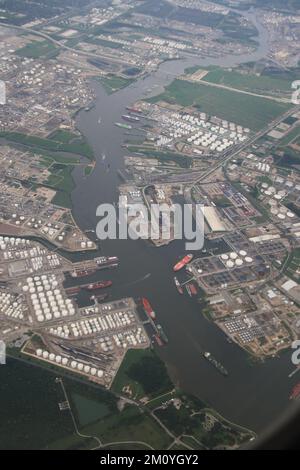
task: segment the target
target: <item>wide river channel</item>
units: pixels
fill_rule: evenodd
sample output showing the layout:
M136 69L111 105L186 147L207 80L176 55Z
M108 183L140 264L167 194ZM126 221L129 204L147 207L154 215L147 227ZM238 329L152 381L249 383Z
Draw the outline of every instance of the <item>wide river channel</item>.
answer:
M290 352L285 353L279 358L271 359L261 364L251 364L246 353L234 344L229 343L224 335L215 325L204 318L198 304L187 296L180 296L174 287L172 267L175 261L185 252L183 243L177 241L165 248L156 248L142 241L132 241L106 240L101 243L101 251L106 255L117 255L121 262L118 270L99 273L97 278L110 278L115 282L111 292L113 298L128 296L138 297L145 296L150 300L169 339L168 345L157 350L166 363L174 382L186 391L194 394L212 406L228 419L257 431L262 430L280 414L288 405L291 388L300 378L295 374L292 379L287 377L293 369ZM163 63L156 72L144 79L140 79L127 88L108 96L101 85L93 84L96 95L94 105L89 112L83 111L78 114L77 125L95 151L97 162L94 172L89 177L85 177L81 168L74 169L74 178L77 186L72 195L74 216L79 226L84 230L95 230L97 221L95 208L102 203L112 203L118 201L118 186L121 182L117 172L124 168L123 156L128 153L121 145L126 137L123 130L116 127L113 122L119 121L127 106L144 97L158 93L187 67L194 65L209 65L232 66L266 57L268 50L268 36L266 30L257 20L255 12L245 14L257 25L259 46L256 52L246 56L229 56L218 59L206 59L192 58ZM209 351L225 365L229 372L229 377L225 378L201 357L204 351ZM102 161L103 152L106 156L105 166Z

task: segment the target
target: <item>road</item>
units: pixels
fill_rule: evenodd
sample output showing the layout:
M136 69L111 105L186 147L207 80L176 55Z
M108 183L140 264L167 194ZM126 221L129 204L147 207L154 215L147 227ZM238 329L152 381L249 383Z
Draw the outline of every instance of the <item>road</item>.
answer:
M217 88L242 94L244 94L260 98L262 98L282 103L291 103L290 99L286 98L281 98L269 95L266 95L252 92L232 87L229 86L216 83L209 82L201 79L197 80L190 80L186 77L180 77L181 80L185 81L190 81L193 83L201 84L205 86Z
M266 127L257 133L252 137L242 144L234 148L234 150L229 150L223 154L223 158L216 163L213 167L203 174L196 180L191 188L191 190L200 182L206 179L218 169L222 167L226 163L239 154L244 150L245 150L271 131L279 125L279 124L290 116L299 111L300 111L300 106L295 106L284 114L277 118L273 121Z
M79 50L81 49L76 49L69 47L45 33L29 28L22 26L17 26L1 22L0 21L0 26L7 28L12 29L18 30L33 35L40 37L52 43L56 46L60 48L68 51L78 56L83 56L101 60L106 56L101 56L95 53L84 51ZM128 63L119 59L115 62L119 63L122 62ZM113 61L113 58L109 57L110 60Z

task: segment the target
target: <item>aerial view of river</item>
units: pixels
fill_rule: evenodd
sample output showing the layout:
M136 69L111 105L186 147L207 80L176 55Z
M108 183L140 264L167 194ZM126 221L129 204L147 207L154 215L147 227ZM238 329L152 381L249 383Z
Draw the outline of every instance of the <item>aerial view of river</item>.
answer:
M107 240L100 243L103 254L119 256L120 262L119 270L99 273L98 278L109 278L113 280L112 297L117 298L125 296L141 297L146 296L152 304L170 342L164 347L158 348L158 352L165 362L175 383L184 390L194 394L212 406L226 418L257 431L261 430L285 409L289 402L290 390L297 381L297 374L292 378L287 377L293 369L290 352L286 352L279 358L270 359L264 363L251 364L248 355L235 344L230 344L223 333L211 322L205 319L198 304L187 296L180 296L174 287L172 266L185 251L184 242L176 241L167 247L157 248L143 241L122 240ZM74 170L75 189L72 195L74 216L79 226L84 230L95 230L97 222L96 213L97 206L102 203L112 203L118 201L118 187L121 182L117 172L124 168L123 156L128 152L121 146L125 137L124 130L116 127L113 122L119 121L127 106L144 97L158 93L177 76L183 73L185 68L194 65L208 65L233 66L239 63L257 60L265 56L268 51L268 36L263 26L258 22L254 11L246 14L255 24L259 32L259 46L256 52L243 57L230 56L219 59L204 59L191 58L163 63L156 72L144 79L139 79L128 87L108 96L101 84L93 83L96 98L90 111L83 111L78 114L77 125L94 150L97 159L95 170L89 177L85 177L80 167ZM209 351L222 362L229 372L229 377L224 377L202 358L203 351ZM102 159L102 154L106 155L105 166Z

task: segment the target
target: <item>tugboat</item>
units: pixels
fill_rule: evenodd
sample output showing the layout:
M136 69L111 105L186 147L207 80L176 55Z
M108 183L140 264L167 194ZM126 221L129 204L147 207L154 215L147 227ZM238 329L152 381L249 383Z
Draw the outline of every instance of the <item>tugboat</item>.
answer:
M180 283L177 278L178 277L174 277L175 287L176 285L177 290L179 293L179 294L183 295L183 293L184 293Z

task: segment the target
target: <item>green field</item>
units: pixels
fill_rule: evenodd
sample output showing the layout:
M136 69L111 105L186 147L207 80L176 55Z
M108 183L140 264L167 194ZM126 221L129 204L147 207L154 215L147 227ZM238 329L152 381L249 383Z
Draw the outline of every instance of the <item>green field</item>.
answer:
M36 59L42 57L47 59L56 57L59 53L59 50L52 42L44 40L46 41L33 41L22 48L17 50L16 54L22 57L32 58Z
M83 138L69 131L61 129L58 129L49 135L48 138L49 139L54 141L63 143L68 144L75 140L76 141L82 143L83 143Z
M132 393L132 398L139 399L146 396L153 398L164 393L171 391L173 387L164 364L156 354L156 353L151 350L134 350L132 349L127 352L115 379L113 383L112 390L117 393L122 393L125 386L129 386Z
M152 447L156 449L164 449L171 443L171 439L154 419L149 415L147 411L143 412L136 406L128 405L120 412L117 407L117 399L110 393L99 388L86 385L78 382L74 382L68 379L64 379L65 388L67 393L76 422L81 433L91 436L96 436L101 440L102 444L112 446L115 448L121 448L126 445L121 442L132 441L144 442ZM64 441L56 443L55 448L60 447L64 445ZM112 444L118 442L117 447ZM132 444L133 448L138 444Z
M300 126L296 126L285 136L280 140L280 145L285 146L286 146L292 143L296 143L300 142L298 140L300 136Z
M270 122L289 109L290 105L278 103L263 98L246 95L237 92L210 87L202 84L191 83L176 79L166 88L164 93L155 97L149 99L150 102L155 103L162 101L180 105L184 107L190 106L194 106L201 111L238 124L249 128L254 131L258 131L264 127Z
M172 162L176 164L182 168L190 168L193 160L192 158L178 153L172 152L165 152L150 148L145 146L136 145L128 145L128 150L131 152L136 152L141 153L150 158L154 158L158 160L162 163L167 164L168 162Z
M288 92L291 93L291 81L287 79L279 79L266 76L258 76L254 74L247 74L236 71L229 71L221 68L217 68L210 71L202 80L212 83L219 84L242 90L260 94L271 95L275 92L276 93Z
M219 446L237 447L244 442L246 442L254 435L249 431L228 423L210 409L197 410L194 403L191 404L183 398L179 411L171 403L167 407L156 410L155 413L159 418L175 435L179 437L183 435L182 441L194 449L213 449ZM206 427L209 422L210 426Z
M61 374L9 359L7 365L0 368L0 400L6 405L1 407L0 434L0 449L4 450L29 449L90 449L96 447L99 443L94 439L94 435L100 438L103 445L107 444L113 448L149 448L162 449L166 448L171 444L172 440L152 417L147 412L142 412L135 406L126 405L122 412L117 409L117 400L111 393L91 385L64 378L63 382L79 432L89 437L80 437L76 433L69 409L61 412L58 405L66 400L60 383L55 380ZM146 445L136 443L128 444L121 443L131 441L145 442Z
M107 76L99 79L100 82L103 86L106 91L109 95L122 89L128 86L134 82L136 80L132 79L129 79L114 75L109 75Z
M127 405L122 412L101 420L82 429L84 433L98 436L104 444L119 442L137 441L146 443L155 449L165 449L171 444L172 440L159 424L148 414L142 412L135 406Z
M93 37L88 37L84 39L85 41L91 44L99 45L101 46L110 48L115 49L119 49L123 47L121 43L116 42L92 36Z
M72 172L75 167L71 165L53 164L50 168L51 174L44 184L58 191L52 201L52 203L62 207L68 208L72 208L71 194L75 186L74 179L73 181Z
M94 156L92 148L90 147L88 143L82 140L78 143L72 143L57 141L50 139L42 138L30 135L14 132L0 132L0 137L4 138L10 142L18 143L25 146L34 148L37 152L41 149L46 150L53 152L66 152L80 155L92 160Z
M285 269L284 271L286 275L292 278L297 281L299 280L299 274L297 274L297 272L300 268L300 248L295 248L291 254L290 254L287 263L286 261Z
M7 365L0 367L0 399L2 404L1 409L0 432L0 449L39 449L45 447L55 439L61 439L73 432L73 425L69 413L59 411L58 403L63 400L63 395L61 389L55 382L55 375L47 371L43 370L21 363L15 361L9 360Z

